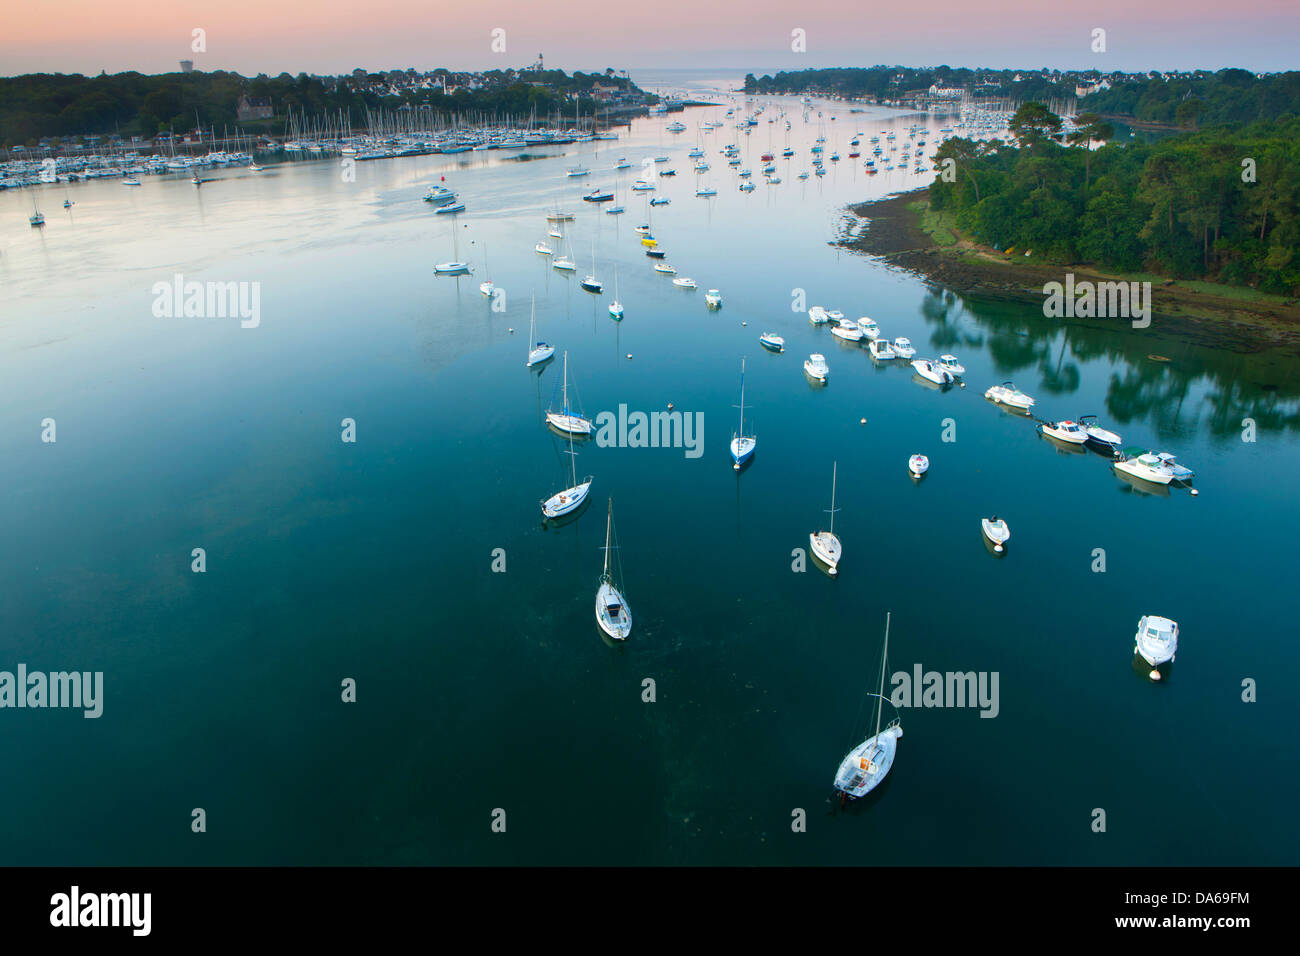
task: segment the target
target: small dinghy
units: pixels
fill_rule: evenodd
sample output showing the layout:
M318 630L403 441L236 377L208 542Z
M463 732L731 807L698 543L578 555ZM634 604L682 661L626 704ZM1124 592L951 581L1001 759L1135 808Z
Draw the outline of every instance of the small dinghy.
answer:
M1135 639L1135 653L1148 663L1153 669L1150 675L1154 680L1162 679L1158 667L1164 663L1174 662L1177 648L1178 624L1169 618L1153 615L1146 615L1140 619Z
M775 333L769 332L765 332L760 335L759 341L761 345L770 350L777 352L783 352L785 341L783 337Z
M928 471L929 463L927 456L920 454L914 454L909 459L908 465L910 474L915 478L920 478Z
M1010 537L1009 527L1006 521L994 516L990 518L984 518L981 523L984 536L994 545L994 551L1000 553L1004 551L1006 544Z
M990 387L985 394L986 398L1000 404L1026 411L1035 404L1034 399L1016 388L1009 380L1001 385Z

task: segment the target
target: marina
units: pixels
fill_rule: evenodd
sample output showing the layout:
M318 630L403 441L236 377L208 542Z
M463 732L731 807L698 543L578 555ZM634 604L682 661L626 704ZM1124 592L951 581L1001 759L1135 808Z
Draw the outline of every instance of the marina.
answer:
M16 657L110 671L107 741L81 720L40 728L38 745L0 737L0 760L48 780L52 753L86 753L79 779L53 779L39 799L57 817L89 812L108 835L90 851L55 845L54 857L156 863L439 863L856 864L869 837L875 863L1108 864L1287 862L1297 850L1283 808L1250 797L1276 767L1243 759L1236 782L1195 776L1205 747L1243 746L1253 758L1280 739L1240 735L1239 679L1274 668L1289 681L1298 664L1276 627L1282 596L1258 591L1300 521L1284 487L1259 472L1299 463L1300 379L1273 355L1229 356L1166 333L1054 321L1023 305L964 297L841 246L848 205L923 185L935 171L831 161L852 135L909 139L928 158L958 119L813 98L820 122L796 96L745 97L730 78L699 76L716 105L634 118L617 139L527 144L541 158L513 159L527 125L363 164L344 182L340 153L277 163L256 152L202 169L129 170L0 192L0 296L6 316L0 437L11 476L2 562L11 593L0 614ZM248 788L285 824L187 851L130 804L120 767L150 767L169 800L215 762L228 769L203 799L241 806ZM999 672L1005 698L996 721L935 707L890 716L891 668L908 672L921 653L938 668ZM150 288L177 275L261 285L261 326L244 329L230 316L154 317ZM480 804L501 785L501 755L518 748L538 764L526 811L547 822L490 844ZM601 438L599 416L623 406L653 414L702 413L703 453ZM1197 780L1170 815L1203 838L1173 848L1128 824L1089 843L1087 807L1136 820L1172 781ZM651 181L642 160L686 163L696 128L713 155L729 139L748 168L773 163L786 180L752 193L731 164ZM991 750L1032 779L1035 799L1013 804L984 771ZM645 782L612 807L583 802L625 758ZM1061 740L1094 728L1089 745L1125 776L1086 775ZM3 849L14 863L50 862L48 840L10 831ZM736 749L763 761L771 787L747 792L732 785ZM317 708L344 675L356 677L366 709ZM1126 733L1148 723L1186 728L1153 752ZM864 686L880 693L863 735L844 748ZM1205 540L1223 526L1251 545L1226 563ZM1092 616L1059 615L1059 587L1088 595ZM11 787L0 799L8 818L31 814L35 795ZM826 173L798 180L797 170L823 136ZM737 126L779 117L777 148ZM1061 806L1085 807L1079 835L1062 836ZM809 809L809 832L788 840L790 807ZM58 420L57 443L33 440L44 418ZM322 766L350 769L323 794ZM206 548L209 572L190 572L194 547ZM1258 443L1242 441L1242 418L1259 422ZM1185 627L1183 657L1161 659ZM640 699L647 676L660 688L655 704ZM436 812L412 795L439 788ZM358 161L379 144L352 137ZM88 784L105 804L82 810Z

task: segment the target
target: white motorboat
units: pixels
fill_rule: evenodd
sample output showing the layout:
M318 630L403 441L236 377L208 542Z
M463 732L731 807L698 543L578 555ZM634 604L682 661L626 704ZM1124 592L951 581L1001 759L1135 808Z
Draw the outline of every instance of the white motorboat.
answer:
M956 378L963 376L966 371L965 367L959 363L956 357L950 354L945 354L940 356L937 364L942 369Z
M1027 410L1035 404L1034 399L1016 388L1009 380L1003 384L990 387L985 393L985 397L997 403L1021 410Z
M126 186L135 187L142 186L141 181L133 177L122 179L122 185Z
M878 338L870 341L868 349L873 359L882 361L887 360L891 360L897 357L892 345L888 339Z
M674 267L664 262L658 262L653 266L653 270L658 273L669 275L675 275L677 271Z
M849 342L858 343L863 339L863 332L854 321L842 318L831 329L832 335Z
M716 309L721 307L722 303L722 298L718 289L711 289L707 291L705 296L706 306L711 309Z
M890 618L888 613L884 645L882 652L880 690L876 697L875 733L852 749L843 759L836 772L834 783L835 790L840 793L842 802L864 797L881 783L889 773L896 756L898 741L903 734L900 719L894 718L882 731L880 726L885 698L884 693Z
M820 353L812 353L804 363L804 371L812 378L821 382L825 382L829 372L829 369L824 356Z
M739 426L730 443L730 449L733 460L733 466L736 471L740 470L745 461L749 459L756 449L756 436L751 435L747 436L744 431L744 373L745 367L744 358L742 358L741 392L739 405L740 415Z
M1169 453L1160 452L1155 454L1160 461L1171 473L1174 481L1182 483L1187 483L1191 481L1194 476L1194 472L1190 469L1176 462L1175 456Z
M595 611L597 622L604 633L614 640L625 640L629 637L632 625L630 610L614 576L611 572L610 554L617 547L613 545L612 518L612 496L609 503L604 569L599 581L599 585L595 601ZM615 562L616 568L621 562Z
M915 356L916 352L915 348L907 337L897 337L893 343L893 350L898 357L906 359L910 359Z
M447 187L439 185L430 188L423 198L423 201L438 205L449 205L453 203L457 197L456 193Z
M844 318L845 318L844 313L838 310L826 310L827 317L830 322L839 323L843 322Z
M814 306L808 310L809 322L815 325L827 324L830 320L828 314L824 308L820 306Z
M569 434L590 435L593 426L591 422L570 407L568 398L567 375L567 351L564 355L561 400L560 410L555 410L553 401L552 408L546 412L546 422L561 431Z
M1007 522L996 515L990 518L983 518L981 523L984 536L994 545L994 551L999 553L1003 552L1010 537L1010 531Z
M566 176L571 177L582 177L589 174L590 170L584 166L578 165L579 166L570 167L566 172Z
M530 345L525 367L533 367L553 358L555 348L545 342L536 339L535 316L535 296L534 298L530 315L530 330L529 339Z
M740 191L750 192L754 191L755 187L753 183L747 181L741 183L739 187Z
M783 337L773 332L765 332L760 335L760 344L772 351L780 352L784 350L785 341Z
M868 317L864 316L859 318L857 323L864 336L870 340L874 340L878 338L880 331L878 324Z
M1175 660L1178 635L1178 624L1172 620L1161 616L1147 615L1140 619L1135 637L1135 653L1154 668ZM1151 677L1160 679L1159 671L1153 670Z
M673 280L673 285L683 288L693 290L697 288L697 285L696 281L688 277L680 277Z
M919 376L935 384L943 386L952 384L955 380L952 374L940 367L938 363L927 359L915 359L910 364Z
M833 466L832 496L830 512L830 529L826 531L817 531L810 533L810 546L814 556L826 565L830 574L835 576L838 572L838 564L842 556L842 544L833 531L835 508L835 498L837 471L837 461Z
M908 465L910 474L914 477L918 478L924 475L928 471L929 463L927 456L920 454L914 454L909 459Z
M1111 465L1116 470L1146 481L1166 486L1175 478L1174 473L1156 453L1146 452L1134 455L1123 454Z
M1080 417L1079 422L1087 434L1088 440L1096 445L1107 448L1116 454L1122 447L1121 436L1100 426L1096 415L1086 415Z
M465 205L461 203L456 203L456 204L441 206L435 210L435 214L457 214L465 211Z
M1078 445L1082 445L1088 441L1088 436L1085 430L1076 422L1069 420L1065 420L1056 423L1044 422L1039 427L1042 433L1060 441Z

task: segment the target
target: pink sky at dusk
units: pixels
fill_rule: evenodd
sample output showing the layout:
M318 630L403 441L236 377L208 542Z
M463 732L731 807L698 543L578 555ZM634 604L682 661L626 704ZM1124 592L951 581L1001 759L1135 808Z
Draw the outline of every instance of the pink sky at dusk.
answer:
M1066 6L1047 0L1005 0L983 3L936 0L895 5L804 0L800 2L673 0L619 4L603 0L493 0L459 3L406 0L316 0L299 4L262 0L22 0L8 6L0 39L0 73L125 71L170 72L180 59L193 59L198 70L230 69L243 73L340 73L354 68L483 69L525 66L543 51L548 66L564 69L740 68L757 71L879 64L1086 68L1134 70L1238 66L1263 72L1297 68L1296 38L1300 36L1300 0L1102 0ZM1098 55L1089 48L1093 27L1106 28L1108 52ZM791 52L791 31L799 27L807 32L807 53ZM207 52L191 53L191 30L206 29ZM493 53L490 47L493 28L506 30L506 53Z

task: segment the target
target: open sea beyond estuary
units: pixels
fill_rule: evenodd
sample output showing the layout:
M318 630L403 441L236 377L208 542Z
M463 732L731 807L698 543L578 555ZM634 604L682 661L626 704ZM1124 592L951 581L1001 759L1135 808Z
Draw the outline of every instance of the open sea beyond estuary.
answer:
M0 708L0 860L12 864L1295 864L1300 846L1289 799L1300 785L1293 741L1297 657L1289 580L1300 524L1294 477L1300 467L1300 382L1294 359L1187 347L1161 327L1046 319L1038 307L970 300L838 246L849 204L926 184L933 173L866 173L847 142L942 119L817 102L807 122L797 98L771 98L749 136L721 106L638 119L612 143L360 162L347 182L336 159L216 172L200 189L181 176L92 182L35 191L49 224L30 229L31 189L0 194L0 520L0 671L103 673L96 720L68 708ZM839 812L830 785L840 758L866 733L887 610L892 613L888 671L996 674L997 707L901 707L904 734L891 775L871 797ZM678 410L700 424L701 450L579 444L576 472L595 476L587 511L562 527L545 527L538 502L568 484L567 442L542 424L562 373L562 351L585 414ZM982 396L1007 379L1036 398L1035 415L1054 420L1095 414L1129 444L1170 451L1195 470L1199 493L1134 486L1096 454L1064 448ZM922 358L955 352L970 386L941 391L808 323L817 303L914 341ZM258 321L157 315L155 284L184 281L258 283ZM627 643L605 643L592 618L610 495L633 631ZM1133 634L1144 613L1179 621L1181 653L1161 683L1133 664ZM835 529L845 548L838 578L791 569L810 532L824 526L837 461ZM577 216L563 230L579 272L563 275L535 250L557 205ZM753 463L738 475L730 461L744 357L746 424L759 438ZM692 292L655 273L634 227L647 222ZM655 179L659 208L628 188L655 155L668 155L676 177ZM540 336L558 349L541 370L524 368L532 295ZM979 519L1003 515L1014 533L1003 557L984 546ZM468 209L439 216L420 197L443 177ZM734 141L758 188L746 194L718 150ZM826 137L827 176L798 181L816 137ZM811 351L827 355L829 384L813 388L801 367ZM625 215L579 200L595 186L613 189ZM434 277L434 262L467 260L473 277ZM772 148L782 184L763 184L760 155ZM697 175L685 153L699 142L712 169ZM485 278L505 292L503 312L478 291ZM919 483L906 470L916 451L932 463ZM594 260L604 295L578 288ZM759 347L766 330L786 337L782 355ZM609 318L616 271L624 321ZM191 832L192 809L206 810L206 833Z

